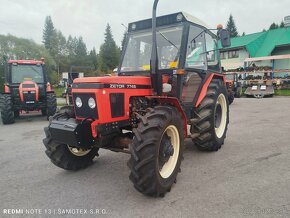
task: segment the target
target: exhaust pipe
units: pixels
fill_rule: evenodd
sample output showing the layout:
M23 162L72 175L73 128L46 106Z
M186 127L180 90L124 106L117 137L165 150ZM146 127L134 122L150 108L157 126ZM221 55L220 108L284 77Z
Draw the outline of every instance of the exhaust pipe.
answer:
M151 79L153 88L157 95L162 95L162 75L159 75L158 70L158 59L157 46L156 27L156 11L159 0L155 0L154 2L152 14L152 48L151 52L150 69Z

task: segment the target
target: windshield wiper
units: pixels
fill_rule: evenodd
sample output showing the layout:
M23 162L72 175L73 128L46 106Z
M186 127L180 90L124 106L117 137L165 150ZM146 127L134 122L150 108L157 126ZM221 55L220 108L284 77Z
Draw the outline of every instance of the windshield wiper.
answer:
M159 31L157 30L158 33L168 42L172 45L178 50L180 49L172 42L163 34Z

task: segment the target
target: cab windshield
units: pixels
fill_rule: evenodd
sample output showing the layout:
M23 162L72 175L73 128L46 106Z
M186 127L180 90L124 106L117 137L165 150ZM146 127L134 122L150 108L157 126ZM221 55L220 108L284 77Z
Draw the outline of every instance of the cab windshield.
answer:
M150 71L150 62L152 42L152 35L151 28L143 31L135 32L130 33L127 45L121 67L121 72L144 71ZM159 69L173 69L177 68L180 54L180 49L182 38L183 26L176 26L172 27L164 27L158 28L156 33L157 37L157 44L159 63Z
M15 64L11 65L11 77L12 83L20 83L24 81L32 81L36 83L44 83L43 70L42 66L40 65L13 65Z

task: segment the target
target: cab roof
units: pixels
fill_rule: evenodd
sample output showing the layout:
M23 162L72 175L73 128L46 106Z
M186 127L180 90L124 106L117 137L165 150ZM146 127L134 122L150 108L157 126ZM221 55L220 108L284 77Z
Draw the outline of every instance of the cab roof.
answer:
M10 60L9 59L8 64L14 64L12 63L21 64L25 64L36 65L40 64L43 65L44 63L43 61L33 60Z
M157 17L156 23L157 27L162 26L168 25L181 23L186 21L204 28L205 29L209 29L208 25L199 19L185 12L179 12L177 13L171 14ZM152 20L151 18L149 19L143 20L130 23L129 24L128 30L129 32L152 28Z

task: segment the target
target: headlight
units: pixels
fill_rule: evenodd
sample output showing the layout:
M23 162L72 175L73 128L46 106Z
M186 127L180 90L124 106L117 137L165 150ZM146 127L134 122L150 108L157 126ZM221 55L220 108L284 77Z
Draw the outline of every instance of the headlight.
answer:
M78 108L82 107L82 102L81 98L77 97L75 101L76 105Z
M89 97L88 104L91 109L94 109L96 107L96 103L94 99L91 97L90 99Z

